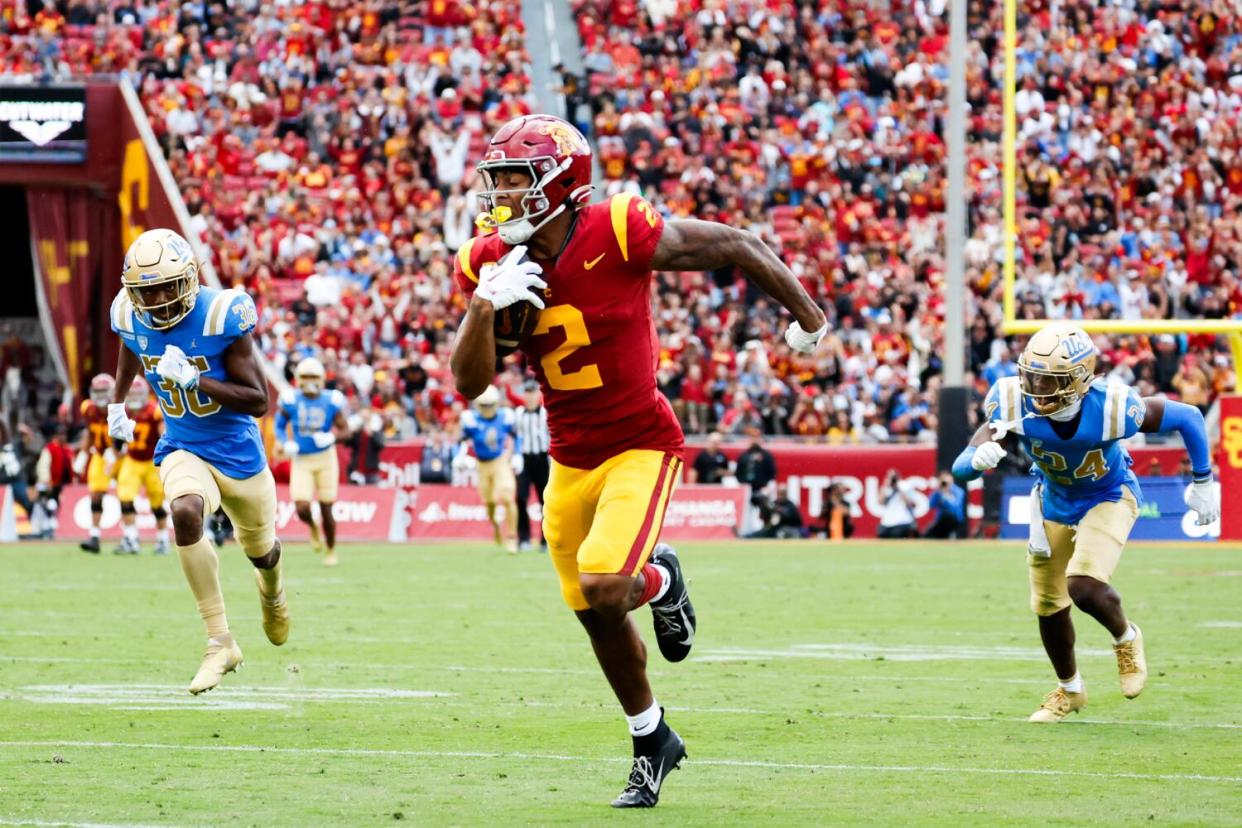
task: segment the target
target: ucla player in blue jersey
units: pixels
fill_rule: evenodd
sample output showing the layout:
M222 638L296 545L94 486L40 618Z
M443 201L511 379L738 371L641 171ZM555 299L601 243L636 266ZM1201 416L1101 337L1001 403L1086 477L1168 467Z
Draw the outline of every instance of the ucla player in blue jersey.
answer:
M1031 535L1028 558L1032 609L1038 616L1041 638L1059 681L1029 721L1053 723L1086 706L1087 694L1076 664L1070 606L1076 606L1103 625L1112 637L1123 695L1137 697L1145 685L1147 673L1142 632L1123 612L1121 598L1110 582L1142 503L1142 494L1128 453L1120 441L1139 433L1180 432L1187 449L1195 477L1185 499L1201 526L1217 520L1220 510L1212 475L1207 434L1201 413L1192 406L1158 397L1143 398L1123 383L1094 378L1097 350L1085 331L1069 323L1052 323L1031 337L1018 362L1019 376L999 379L990 389L984 405L987 420L954 463L954 476L966 482L996 467L1016 438L1035 460Z
M144 231L131 245L123 262L122 289L111 305L111 326L122 340L113 403L108 406L109 434L118 439L132 441L135 428L123 405L133 379L141 372L155 391L166 425L154 457L170 508L179 558L208 632L207 650L189 689L194 695L218 686L222 676L242 664L243 655L229 628L220 587L216 551L203 532L205 518L221 506L234 523L237 539L255 568L265 633L272 644L283 645L289 633L289 615L282 582L279 541L275 537L276 492L255 418L267 413L268 389L249 334L257 322L256 306L244 292L199 287L197 260L188 242L170 229Z
M472 446L478 462L478 492L486 506L488 518L492 524L497 545L504 544L510 553L517 553L517 522L515 505L517 464L521 462L520 447L516 445L516 420L510 408L499 409L500 395L496 386L488 386L475 402L477 409L464 412L461 419L461 446L454 463L459 466L467 457L465 446L467 442ZM502 536L502 529L496 514L497 504L504 504L507 541ZM514 449L511 453L507 447L511 437L514 442Z
M335 566L338 562L335 550L336 525L332 510L338 494L339 468L335 445L338 439L348 438L349 427L346 417L346 398L339 390L325 391L326 371L317 358L309 357L300 361L295 370L295 387L282 392L275 424L276 436L283 441L282 452L291 459L290 492L300 519L309 526L313 548L318 552L326 546L324 565ZM319 502L323 528L322 539L311 508L312 497ZM292 437L287 430L291 424L293 428Z

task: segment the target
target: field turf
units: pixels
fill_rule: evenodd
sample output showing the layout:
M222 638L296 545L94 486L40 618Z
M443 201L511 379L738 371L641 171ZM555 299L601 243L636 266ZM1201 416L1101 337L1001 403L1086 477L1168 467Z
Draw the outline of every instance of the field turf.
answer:
M659 808L639 815L608 808L628 773L629 736L577 623L564 607L547 557L466 545L417 548L344 547L340 568L324 569L305 547L290 547L285 561L294 628L287 646L273 649L261 633L253 576L235 544L223 549L222 576L232 626L248 660L218 691L196 699L184 692L201 655L203 632L176 558L88 556L67 545L17 545L0 552L0 825L501 825L1239 825L1242 821L1242 549L1210 546L1133 544L1115 581L1147 639L1151 682L1138 700L1121 697L1106 632L1078 614L1080 662L1091 695L1088 709L1059 726L1036 726L1023 721L1053 684L1027 604L1024 555L1017 545L978 543L757 543L682 547L700 623L694 654L683 665L666 665L651 646L653 685L691 757L668 779ZM650 614L636 615L650 641Z

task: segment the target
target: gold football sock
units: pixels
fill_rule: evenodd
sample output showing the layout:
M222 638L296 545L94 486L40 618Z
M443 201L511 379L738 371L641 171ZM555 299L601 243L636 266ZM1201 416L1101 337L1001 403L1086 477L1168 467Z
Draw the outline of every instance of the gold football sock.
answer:
M179 558L188 583L197 601L199 612L206 626L208 636L225 642L231 639L218 577L218 557L210 540L204 535L194 544L187 546L177 545Z
M282 563L278 560L276 564L270 568L265 569L256 567L255 570L259 576L258 580L260 591L264 596L273 597L279 594L283 587L282 570Z

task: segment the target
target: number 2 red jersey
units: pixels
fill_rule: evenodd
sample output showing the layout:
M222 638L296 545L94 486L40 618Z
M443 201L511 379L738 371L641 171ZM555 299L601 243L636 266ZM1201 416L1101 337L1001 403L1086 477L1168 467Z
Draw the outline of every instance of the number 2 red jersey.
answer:
M537 328L522 346L540 381L548 414L552 458L563 465L588 470L621 453L635 448L681 453L685 438L668 402L658 390L656 378L659 346L652 316L650 294L652 275L650 264L663 229L663 219L647 202L628 192L579 209L568 243L555 261L536 260L549 287ZM510 248L494 233L472 239L458 251L454 268L458 287L472 296L483 267L498 261Z
M134 438L127 446L126 452L128 456L137 461L152 461L161 432L162 416L159 408L154 400L150 400L138 414L129 414L135 422Z

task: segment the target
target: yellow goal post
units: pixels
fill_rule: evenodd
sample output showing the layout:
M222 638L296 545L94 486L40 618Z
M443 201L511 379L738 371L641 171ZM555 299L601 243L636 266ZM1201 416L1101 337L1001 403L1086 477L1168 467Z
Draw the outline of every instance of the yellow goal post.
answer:
M1017 0L1005 0L1003 41L1004 55L1003 114L1002 156L1003 162L1003 331L1008 334L1032 334L1052 320L1042 319L1017 319L1016 314L1016 243L1018 230L1016 214L1017 136L1016 104L1017 64ZM1242 320L1214 319L1094 320L1075 320L1077 324L1089 333L1150 334L1176 333L1229 335L1233 357L1236 391L1242 392Z

